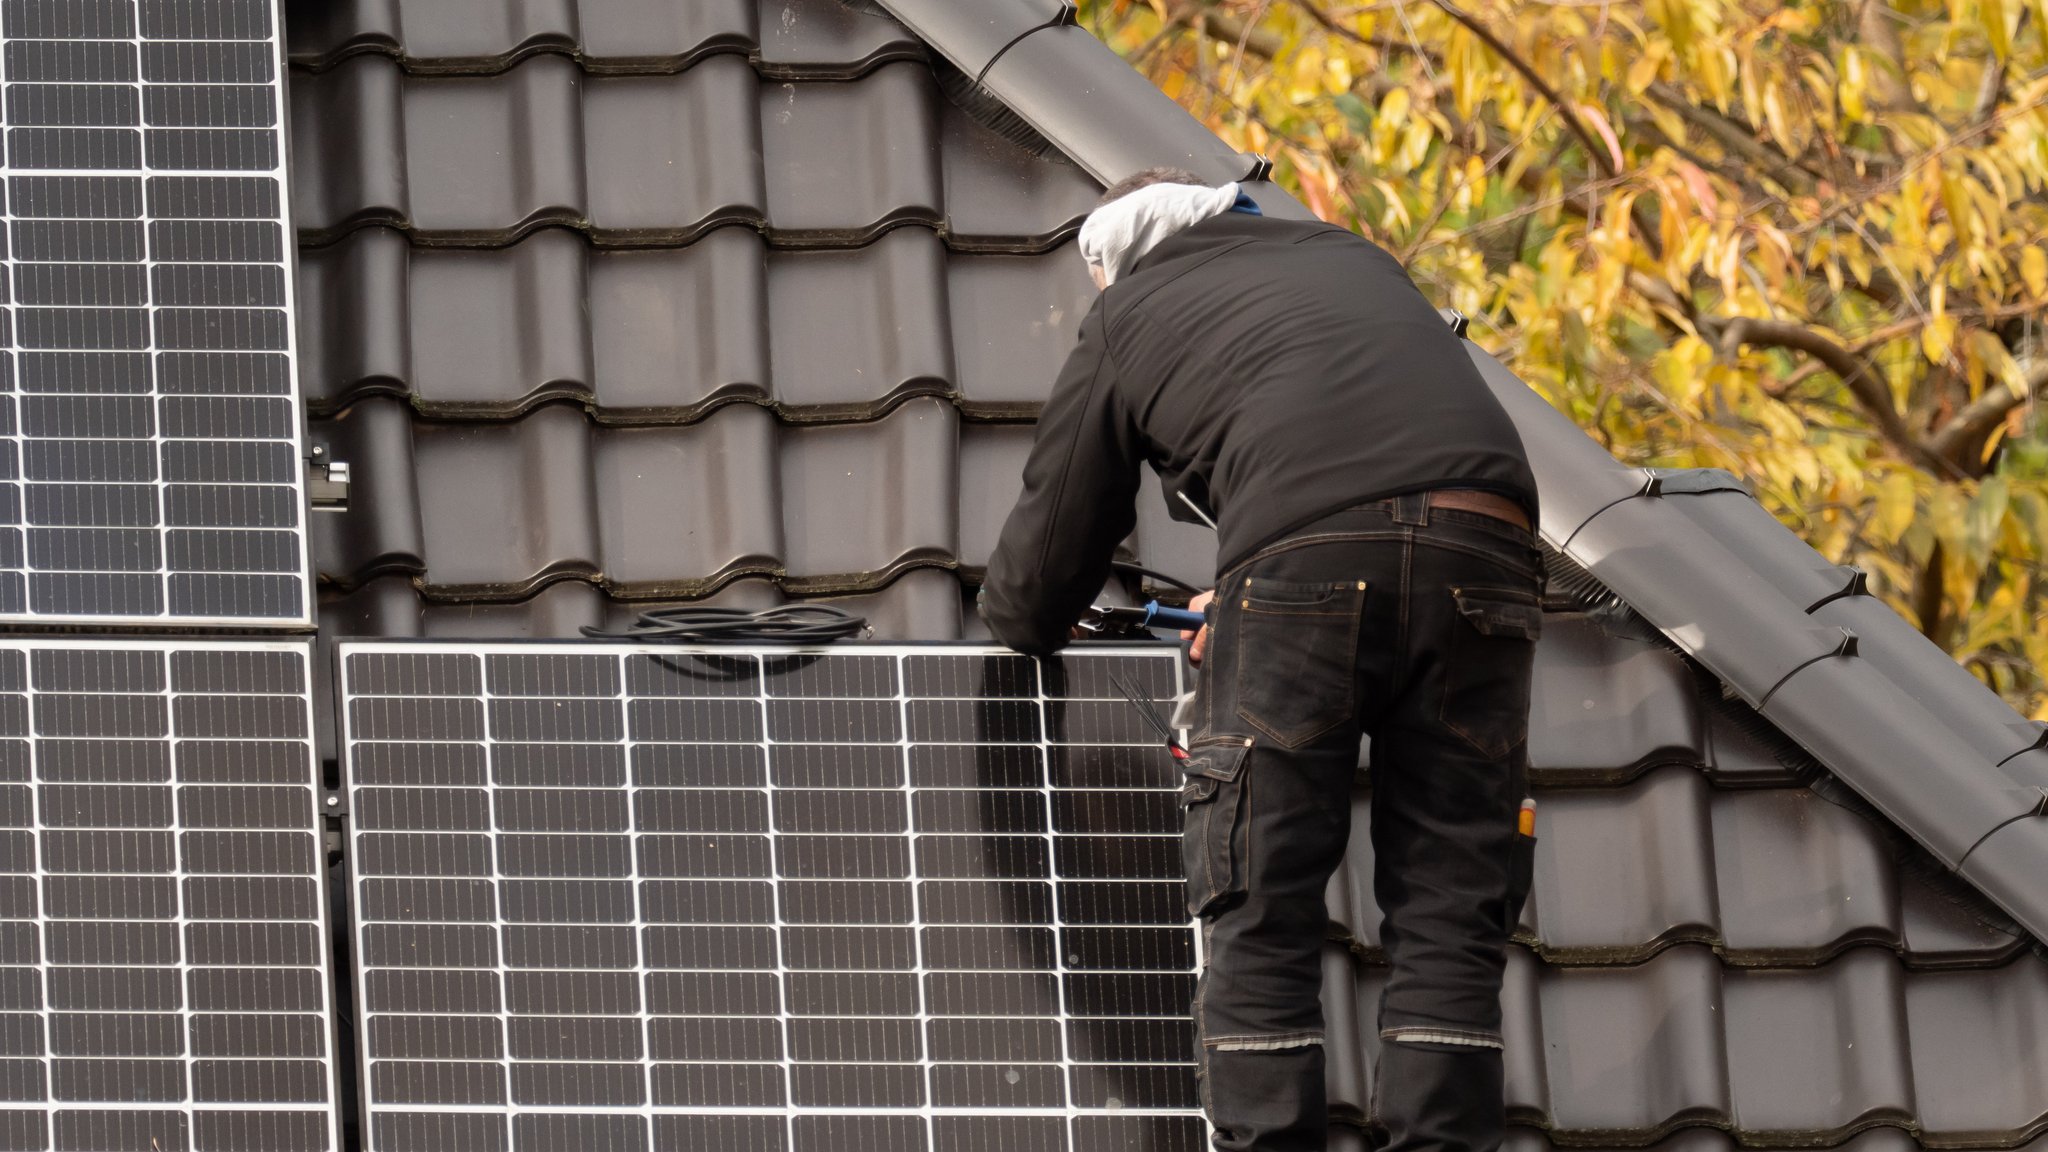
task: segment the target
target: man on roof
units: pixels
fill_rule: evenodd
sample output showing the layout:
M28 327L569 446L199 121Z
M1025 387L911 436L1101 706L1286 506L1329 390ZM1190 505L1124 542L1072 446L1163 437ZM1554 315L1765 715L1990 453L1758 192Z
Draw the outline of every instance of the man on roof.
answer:
M1188 172L1153 168L1115 184L1082 228L1078 247L1101 291L1043 412L1019 497L986 572L981 611L997 638L1029 655L1057 651L1110 577L1113 551L1133 530L1141 464L1158 471L1173 516L1217 527L1220 572L1189 654L1202 670L1181 799L1189 911L1200 919L1205 963L1194 1002L1202 1104L1227 1152L1323 1152L1326 1136L1320 949L1326 936L1325 885L1345 854L1361 736L1371 736L1373 880L1391 972L1380 1008L1382 1047L1373 1103L1383 1149L1496 1149L1504 1136L1500 991L1506 945L1527 892L1533 836L1521 828L1532 655L1541 620L1534 482L1517 433L1456 337L1388 253L1338 226L1265 217L1236 184L1213 189Z

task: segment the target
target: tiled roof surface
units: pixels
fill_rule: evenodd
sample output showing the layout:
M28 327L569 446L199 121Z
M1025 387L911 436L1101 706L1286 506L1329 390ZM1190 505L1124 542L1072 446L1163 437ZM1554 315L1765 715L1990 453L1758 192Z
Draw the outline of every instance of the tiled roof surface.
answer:
M1045 0L893 4L951 63L872 3L831 0L306 0L289 20L304 366L314 439L354 468L350 510L314 518L324 635L564 636L679 597L763 607L796 596L843 596L890 638L977 638L969 589L1017 490L1030 424L1091 296L1070 237L1119 157L1116 119L1141 119L1148 163L1179 156L1221 181L1250 171L1076 28L1049 28L1002 48L1059 11ZM1574 444L1541 445L1547 535L1562 546L1601 516L1600 531L1567 547L1686 645L1689 657L1599 591L1558 598L1540 649L1531 748L1545 837L1507 988L1512 1147L1597 1144L1712 1152L1731 1147L2019 1146L2048 1129L2048 967L2006 915L1954 876L1940 820L1906 834L1821 768L1862 757L1850 734L1795 746L1771 722L1816 727L1779 686L1878 684L1947 721L1990 764L2033 737L1947 680L1915 679L1926 654L1858 597L1819 606L1845 579L1802 548L1789 552L1746 495L1710 491L1643 501L1643 479ZM1369 1101L1379 960L1364 835L1332 886L1328 979L1332 1112L1356 1123ZM1724 558L1732 613L1753 580L1798 603L1771 635L1658 597L1671 569ZM1151 567L1200 582L1214 560L1208 533L1168 521L1154 486L1145 494L1133 554ZM1065 117L1068 160L1006 140L946 95L1000 54L986 85L1041 129ZM2023 875L2042 831L2030 821L1984 840L2001 876ZM1821 668L1842 625L1859 633L1865 657ZM1697 555L1660 555L1678 523Z

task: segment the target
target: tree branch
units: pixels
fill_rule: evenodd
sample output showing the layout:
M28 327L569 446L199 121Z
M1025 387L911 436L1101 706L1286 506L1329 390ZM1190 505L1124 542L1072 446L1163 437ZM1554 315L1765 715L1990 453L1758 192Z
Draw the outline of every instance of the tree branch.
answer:
M1475 35L1491 50L1508 62L1559 114L1587 152L1589 165L1596 167L1607 177L1620 175L1617 164L1604 145L1586 126L1576 111L1536 70L1529 62L1483 24L1448 0L1433 0L1436 6Z
M1986 62L1978 93L1969 121L1972 125L1988 122L1995 113L1998 105L2004 98L2006 77L2010 60L1999 60L1995 55ZM2016 20L2013 35L2015 41L2025 29L2032 10L2023 6Z
M1767 170L1787 191L1797 194L1808 194L1815 190L1815 177L1774 149L1766 146L1741 126L1710 109L1700 106L1663 81L1653 81L1646 92L1648 96L1744 159Z
M1901 16L1891 8L1888 0L1863 0L1857 18L1857 39L1876 59L1879 65L1870 72L1869 87L1876 103L1884 109L1894 111L1921 111L1918 102L1912 95L1904 65L1905 55L1900 34Z
M1745 317L1736 317L1720 323L1716 341L1723 353L1732 356L1743 344L1797 351L1818 360L1839 378L1876 426L1881 439L1913 463L1940 474L1954 474L1960 471L1950 459L1914 435L1894 405L1888 386L1869 362L1819 330L1794 322Z
M1248 27L1245 21L1210 7L1203 7L1199 13L1199 18L1205 31L1212 37L1235 44L1254 55L1270 61L1280 55L1285 43L1277 33Z
M1954 415L1934 436L1933 449L1957 466L1974 473L1982 465L1977 456L1993 430L2021 405L2048 393L2048 362L2036 366L2025 380L2023 394L2003 386L1987 387L1981 395Z

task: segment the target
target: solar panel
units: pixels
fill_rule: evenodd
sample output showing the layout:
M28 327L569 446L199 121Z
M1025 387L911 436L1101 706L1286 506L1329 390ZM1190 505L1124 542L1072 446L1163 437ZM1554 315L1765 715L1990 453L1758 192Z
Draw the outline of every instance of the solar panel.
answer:
M306 647L281 643L189 643L0 640L0 1149L321 1152L336 1148L331 992Z
M9 0L0 7L0 63L5 135L0 343L0 621L303 624L310 622L300 430L293 348L278 26L271 0Z
M367 1148L380 1152L728 1150L732 1152L1198 1152L1208 1137L1195 1100L1189 1006L1199 959L1181 882L1176 769L1110 673L1165 701L1180 687L1178 654L1154 648L1101 649L1042 664L1006 652L960 647L845 647L821 653L596 645L361 643L341 645Z

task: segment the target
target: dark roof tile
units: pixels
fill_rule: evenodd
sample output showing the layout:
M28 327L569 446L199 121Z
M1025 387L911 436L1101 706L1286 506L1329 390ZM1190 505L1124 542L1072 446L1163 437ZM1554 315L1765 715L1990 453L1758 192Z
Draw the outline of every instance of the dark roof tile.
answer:
M1540 986L1544 969L1540 960L1526 948L1510 947L1507 951L1501 998L1504 1078L1504 1101L1509 1117L1526 1123L1547 1124L1551 1094L1547 1050L1542 1041L1544 1002Z
M424 600L408 576L382 576L349 590L327 587L321 606L322 627L327 635L482 639L577 635L582 627L623 628L640 612L685 602L613 599L597 586L579 579L552 582L523 601ZM943 642L976 637L978 622L967 616L959 582L950 572L933 569L911 570L876 592L839 597L811 598L805 602L833 604L865 617L878 636L909 641ZM771 579L739 578L688 604L760 610L789 602L789 598Z
M963 424L961 431L960 458L960 562L977 570L986 566L1008 515L1022 490L1022 471L1033 444L1035 428L1024 424Z
M1081 322L1094 303L1095 292L1085 266L1071 247L1036 255L953 255L948 262L946 279L954 369L951 376L968 410L993 415L1036 415L1076 340Z
M403 215L423 232L478 239L515 235L545 221L567 221L583 217L590 199L584 178L583 78L572 61L544 55L491 78L399 78L395 64L372 56L344 64L344 70L378 69L401 88L406 206ZM606 187L640 173L630 169L625 173L604 172ZM350 135L365 136L376 124L355 126ZM730 136L704 141L708 152ZM652 151L662 148L658 137L643 144ZM323 129L337 126L323 119ZM327 141L315 138L315 149Z
M949 101L940 107L941 142L950 242L957 249L1038 250L1052 240L1074 234L1104 187L1063 155L1038 156L993 131Z
M770 329L767 324L767 265L762 237L750 227L720 227L686 247L605 251L591 256L589 319L595 376L591 387L598 410L614 419L687 418L709 405L737 399L770 401Z
M929 68L914 63L889 64L859 82L775 83L761 85L759 116L766 168L776 175L768 184L769 226L788 243L845 244L898 223L915 220L936 226L943 218L943 184L938 149L937 89Z
M1803 783L1816 764L1811 757L1738 699L1714 699L1706 707L1710 756L1709 772L1718 783L1731 787L1768 787Z
M1816 1132L1838 1133L1880 1122L1911 1123L1916 1113L1903 990L1904 974L1891 953L1865 948L1853 950L1825 967L1805 970L1730 970L1724 975L1728 1069L1734 1112L1748 1141L1805 1141Z
M1630 777L1664 763L1703 766L1707 760L1706 734L1693 674L1671 649L1615 634L1588 616L1554 615L1546 618L1533 697L1529 756L1532 774L1540 780L1561 784Z
M1157 475L1147 468L1143 473L1136 504L1137 521L1134 535L1137 558L1147 566L1195 587L1210 587L1215 581L1218 561L1216 534L1204 525L1173 519Z
M1917 859L1900 860L1882 829L1863 816L1797 786L1739 790L1714 789L1697 769L1666 766L1620 787L1556 788L1538 784L1539 832L1534 889L1517 934L1553 964L1633 965L1677 942L1707 943L1740 967L1811 967L1863 943L1896 951L1914 969L2003 964L2026 944L1996 911L1951 879L1927 872ZM1333 934L1367 957L1378 957L1380 910L1373 895L1369 789L1362 778L1351 805L1355 836L1325 895Z
M753 405L722 408L703 422L683 428L605 428L594 431L598 534L601 541L602 576L612 587L655 590L698 588L742 573L778 571L786 552L783 518L776 502L778 481L774 466L778 430L772 415Z
M1549 1096L1544 1112L1555 1128L1598 1137L1602 1142L1645 1140L1687 1122L1728 1123L1732 1118L1727 1078L1720 963L1706 947L1675 947L1640 965L1625 968L1547 969L1539 975L1541 1038L1514 1037L1510 1044L1535 1044L1543 1053Z
M1899 878L1902 934L1909 961L1917 967L1981 966L2002 962L2027 951L2032 940L1970 884L1951 873L1905 871Z
M1728 950L1754 962L1763 958L1808 962L1862 940L1897 947L1902 939L1898 890L1889 847L1869 821L1800 787L1718 792L1713 797L1715 872L1721 927Z
M1628 498L1603 510L1572 536L1568 552L1650 620L1660 625L1689 652L1740 690L1747 701L1756 706L1792 672L1841 648L1841 630L1820 624L1803 614L1804 602L1795 606L1748 559L1725 542L1700 531L1685 532L1685 548L1670 546L1682 526L1672 524L1667 508L1713 497Z
M2031 957L1989 972L1917 973L1907 980L1906 1004L1921 1128L1930 1146L2007 1145L2048 1131L2048 1054L2048 964Z
M1719 916L1713 899L1714 837L1705 778L1696 769L1669 767L1651 772L1630 788L1555 790L1539 795L1539 837L1531 917L1546 954L1564 960L1643 956L1674 941L1712 941L1719 937Z
M877 5L836 0L757 0L760 14L757 65L766 75L833 76L852 78L888 60L924 59L928 53L921 41ZM609 66L610 59L628 57L623 37L596 38L586 38L586 52ZM657 3L661 0L640 0L644 3Z
M317 76L295 71L289 77L293 219L302 236L331 234L366 222L406 223L410 218L404 102L399 74L395 66L361 55Z
M587 217L589 227L625 240L666 237L692 232L715 221L761 219L763 205L770 203L761 164L764 133L758 108L769 92L741 57L723 56L707 59L676 76L582 77L578 81L586 153L559 155L558 162L581 162L587 175L588 199L577 202L572 218ZM548 148L553 139L512 136L498 144ZM419 82L463 87L488 81L453 80ZM423 209L420 227L432 228Z
M952 387L954 363L947 319L947 256L937 233L921 226L894 229L866 247L849 250L775 252L769 256L769 330L798 337L775 342L771 359L776 399L793 407L857 413L885 405L903 395L919 391L944 393Z
M526 403L561 396L587 397L594 370L585 305L591 294L583 238L564 229L548 228L535 233L516 245L498 249L424 249L413 259L402 299L409 299L412 332L411 378L418 391L446 409L489 410L509 391Z
M791 587L815 591L842 591L871 578L862 574L892 574L911 564L950 562L957 553L958 417L951 405L923 399L908 402L880 420L868 424L785 428L781 441L781 501Z
M565 576L597 577L603 570L590 426L577 408L551 404L514 423L501 425L416 424L413 447L426 552L426 579L450 596L509 597Z

